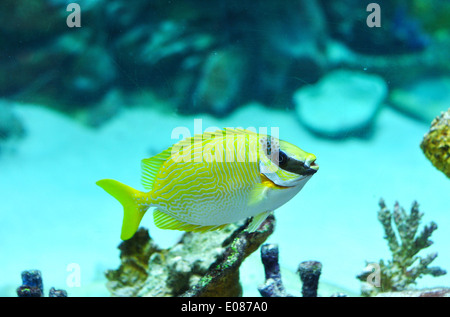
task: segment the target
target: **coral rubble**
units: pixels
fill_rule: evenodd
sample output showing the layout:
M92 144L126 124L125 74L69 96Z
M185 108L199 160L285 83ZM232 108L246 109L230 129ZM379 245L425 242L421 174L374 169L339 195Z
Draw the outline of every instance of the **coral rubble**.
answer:
M22 272L22 285L17 288L16 292L19 297L44 297L44 292L43 281L41 273L39 270L28 270ZM67 297L67 292L64 290L58 290L52 287L49 292L49 297Z
M317 261L305 261L300 263L298 268L298 272L302 281L302 293L303 297L317 297L317 291L322 268L322 264Z
M274 244L266 244L261 247L261 257L265 270L265 283L257 288L262 296L265 297L290 297L293 296L287 293L281 279L281 275L278 260L278 246Z
M249 222L239 225L231 224L221 230L202 233L185 233L177 244L167 249L159 249L146 230L141 227L132 239L122 242L119 246L121 253L121 266L116 270L110 270L106 272L106 276L109 281L107 287L113 296L183 296L187 297L242 296L242 288L239 281L239 267L243 260L260 246L274 230L275 217L269 216L256 232L250 233L244 230Z
M450 178L450 107L446 112L442 112L440 116L436 117L431 124L431 127L429 131L424 137L420 145L425 155L432 163L436 168L443 172L446 176Z
M377 297L450 297L450 288L441 288L437 287L439 288L428 289L416 290L409 290L397 292L389 292L381 293L377 294Z
M261 257L265 270L265 283L257 288L262 296L265 297L291 297L294 296L287 293L281 279L281 275L278 260L278 245L274 244L266 244L261 247ZM315 261L305 261L300 263L297 271L302 282L302 293L303 297L317 297L317 293L322 266L321 262ZM337 294L338 297L345 297L345 294Z
M23 271L21 275L22 277L22 285L17 289L17 293L19 297L43 297L43 283L41 273L39 270L30 270L28 271Z
M417 231L423 214L419 212L419 206L417 202L413 203L410 214L407 214L403 208L396 202L393 213L387 208L382 198L379 203L380 209L378 212L378 218L384 229L386 239L390 250L392 254L392 260L388 260L386 264L382 259L376 266L380 269L372 274L379 274L379 285L374 285L373 281L369 281L372 271L366 270L356 277L363 282L362 291L362 295L367 296L374 296L380 292L408 290L410 286L416 283L416 280L424 275L441 276L447 272L439 267L429 267L432 261L437 257L437 253L432 253L423 258L417 255L422 250L430 246L433 242L429 239L433 231L437 229L437 225L433 222L424 227L423 231L417 235ZM391 223L394 222L396 231ZM371 263L367 263L368 267Z

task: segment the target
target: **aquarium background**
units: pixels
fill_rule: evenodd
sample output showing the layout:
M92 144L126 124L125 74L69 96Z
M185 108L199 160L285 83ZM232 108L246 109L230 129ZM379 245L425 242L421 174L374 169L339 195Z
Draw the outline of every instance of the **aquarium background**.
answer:
M450 180L425 157L420 144L433 119L450 106L450 3L445 0L333 1L319 0L265 1L135 0L23 1L1 0L0 9L0 296L15 296L22 270L41 269L46 290L51 286L67 289L69 296L108 296L104 271L118 267L122 207L94 183L101 178L113 178L140 190L140 160L155 155L179 140L180 135L171 133L178 127L186 127L193 135L201 121L201 132L210 127L278 127L280 137L316 155L320 170L297 196L275 212L276 229L267 241L279 245L282 273L289 293L299 294L300 288L295 272L300 261L317 260L323 264L320 293L326 296L337 290L350 295L360 295L361 282L355 278L368 263L391 258L382 227L377 220L378 202L382 197L390 209L397 200L407 211L417 200L424 215L422 226L434 220L439 227L432 237L434 244L420 254L439 252L434 265L450 270ZM260 296L256 287L265 281L259 252L254 252L240 267L245 296ZM141 223L161 247L172 246L180 237L182 232L157 229L150 214ZM450 285L448 274L437 278L426 276L418 281L417 288ZM380 6L382 16L379 22L366 8L372 1ZM69 2L78 4L82 14L79 27L73 9L67 10ZM80 272L80 284L73 281L74 268Z

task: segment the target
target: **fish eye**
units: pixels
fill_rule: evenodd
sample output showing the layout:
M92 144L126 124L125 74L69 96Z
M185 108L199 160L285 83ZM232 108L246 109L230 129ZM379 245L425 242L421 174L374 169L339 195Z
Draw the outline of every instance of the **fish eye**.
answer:
M279 166L282 167L286 165L288 161L288 157L287 156L284 152L280 150L279 152L278 163Z

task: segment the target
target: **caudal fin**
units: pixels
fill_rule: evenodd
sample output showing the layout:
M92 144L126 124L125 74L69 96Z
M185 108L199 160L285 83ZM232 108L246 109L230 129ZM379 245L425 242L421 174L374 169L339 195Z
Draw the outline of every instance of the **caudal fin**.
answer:
M121 233L121 240L128 240L134 235L138 228L141 220L148 208L149 205L139 204L137 198L141 197L145 194L115 180L109 179L104 179L96 182L96 184L102 188L120 202L124 209L124 214Z

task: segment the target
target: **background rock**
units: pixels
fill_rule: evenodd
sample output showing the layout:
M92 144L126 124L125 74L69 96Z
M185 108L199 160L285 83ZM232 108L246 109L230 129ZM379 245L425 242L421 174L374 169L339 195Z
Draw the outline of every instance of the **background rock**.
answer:
M204 64L200 78L193 94L192 107L199 112L206 112L213 113L217 115L223 115L228 113L233 108L237 106L240 100L244 81L248 73L246 57L243 53L232 49L227 49L213 52L209 55Z
M367 17L372 12L367 12L367 6L375 1L367 0L351 0L330 2L325 0L321 0L321 6L326 15L331 36L341 41L354 51L361 53L373 55L383 55L402 54L416 52L420 51L426 48L429 43L428 35L423 31L419 20L412 15L411 6L407 5L405 0L381 0L376 2L381 7L381 23L382 27L377 27L371 28L367 26Z
M413 290L409 290L398 292L385 292L377 294L376 297L450 297L450 288L433 288L431 289Z
M20 119L14 112L12 107L12 103L5 100L0 100L0 154L3 148L6 144L10 144L10 141L17 140L25 135L25 129Z
M294 96L294 102L296 105L296 111L299 118L302 123L313 132L326 137L338 138L367 133L367 129L371 126L377 112L387 93L387 86L383 79L378 76L367 74L361 72L345 71L343 70L330 73L315 85L299 89Z
M389 97L389 103L397 109L409 115L425 122L429 123L443 111L447 109L450 104L450 77L436 77L430 78L420 79L408 86L402 88L400 87L392 91Z
M430 4L421 1L383 0L379 2L382 9L382 28L369 28L366 24L368 1L347 0L332 3L322 0L293 0L288 2L264 1L248 3L237 0L222 1L218 0L204 1L192 0L167 2L160 0L148 2L115 0L107 1L80 0L82 28L68 28L66 24L68 1L43 0L39 3L23 4L16 1L5 0L0 5L0 13L4 26L0 32L0 44L5 48L0 55L0 91L5 97L32 103L40 103L71 114L96 106L110 91L121 90L125 95L150 92L162 99L169 100L173 111L181 113L209 113L220 116L226 115L243 104L254 100L275 108L293 108L292 96L299 87L316 83L333 68L364 69L381 76L394 88L412 84L419 77L449 73L448 54L450 44L450 32L447 32L445 18L448 7L435 0ZM435 5L442 9L438 20L433 22L426 13ZM339 49L341 57L337 62L330 53ZM422 19L428 32L422 30ZM13 73L21 76L8 76Z

